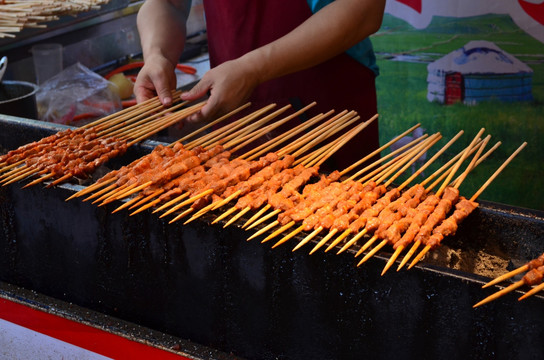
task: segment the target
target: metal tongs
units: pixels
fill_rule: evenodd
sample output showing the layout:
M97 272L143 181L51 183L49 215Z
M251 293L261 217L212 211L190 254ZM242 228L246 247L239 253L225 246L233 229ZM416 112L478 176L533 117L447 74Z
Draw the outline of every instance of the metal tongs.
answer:
M0 83L2 79L6 70L8 62L8 60L6 56L3 56L0 60Z

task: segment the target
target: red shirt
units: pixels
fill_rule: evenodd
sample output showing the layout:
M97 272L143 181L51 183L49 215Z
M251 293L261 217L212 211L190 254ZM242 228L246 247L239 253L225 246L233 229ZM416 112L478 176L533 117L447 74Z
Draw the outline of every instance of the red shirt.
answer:
M355 110L361 117L361 121L365 121L377 113L377 106L375 86L375 73L346 54L342 53L334 58L308 69L265 82L257 87L250 98L253 110L272 103L277 103L278 107L291 103L296 110L316 100L317 105L307 112L309 117L333 109L337 112L344 110ZM220 1L204 0L207 27L210 61L212 68L223 62L237 58L256 48L267 44L283 36L295 28L312 15L311 9L305 0L240 0ZM378 136L378 122L376 120L340 149L333 157L324 164L326 169L343 169L379 147Z

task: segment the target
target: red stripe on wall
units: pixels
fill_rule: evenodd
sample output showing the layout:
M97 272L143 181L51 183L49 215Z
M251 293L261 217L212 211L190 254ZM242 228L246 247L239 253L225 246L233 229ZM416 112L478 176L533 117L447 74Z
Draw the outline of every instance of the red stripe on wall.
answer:
M189 358L157 348L140 343L91 326L80 323L17 303L11 301L6 299L0 299L0 318L18 325L96 353L105 356L116 359L165 359L190 360Z

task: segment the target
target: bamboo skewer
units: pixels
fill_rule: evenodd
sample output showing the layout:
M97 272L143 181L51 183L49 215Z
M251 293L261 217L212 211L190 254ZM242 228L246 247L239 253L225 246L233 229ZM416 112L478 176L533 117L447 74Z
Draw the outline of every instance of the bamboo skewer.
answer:
M110 185L91 195L84 199L83 201L86 201L94 199L116 188L116 184L110 184ZM96 201L100 201L100 198L99 200Z
M508 279L528 270L529 270L529 266L530 265L526 264L514 270L502 275L487 283L482 286L482 288L485 288L491 286Z
M268 152L275 148L282 143L289 140L318 123L320 121L331 115L334 111L331 110L327 113L317 115L311 119L285 132L281 139L272 139L265 143L250 150L244 154L244 158L251 160L258 158L259 154ZM316 129L321 129L327 124L340 118L343 113L340 113L316 127ZM279 157L292 152L290 146L286 146L278 153ZM301 136L296 140L297 143L309 137L313 130Z
M246 230L248 230L255 227L264 222L270 218L280 213L281 211L282 210L276 209L257 220L256 220L247 227ZM273 224L279 224L276 220L274 223L270 223ZM254 236L250 237L253 238Z
M288 235L281 239L272 246L272 248L274 248L282 244L299 233L303 231L304 227L303 225L302 225ZM270 240L284 231L295 225L295 221L291 221L291 222L282 227L262 241L263 243Z
M121 205L117 208L112 211L112 214L117 212L123 209L132 207L136 203L140 202L144 197L140 195L141 196L137 196Z
M350 130L343 136L331 142L327 145L322 147L311 153L307 155L309 155L306 159L300 162L302 164L308 167L315 166L320 166L337 151L343 146L347 144L352 138L365 128L373 121L379 116L376 113L373 117ZM353 119L358 121L359 117L358 116Z
M276 210L274 211L258 221L254 222L248 229L259 224L266 219L280 212L278 211L280 210ZM295 233L293 234L289 234L279 241L278 242L275 246L277 246L283 243L294 236L296 233L300 232L297 227L297 229L293 231ZM267 238L267 240L268 240L275 236L279 235L281 233L280 231L276 231ZM346 135L347 137L353 136L353 133L348 132ZM355 131L360 131L360 130L365 127L360 127L362 128L355 129ZM270 225L274 224L278 224L277 220ZM330 156L330 153L327 153L326 156ZM371 120L375 120L374 116ZM256 233L261 235L261 232ZM267 229L269 228L267 225ZM249 238L253 238L253 236Z
M70 173L68 173L53 181L46 186L48 188L55 186L59 184L72 178L72 174ZM52 174L51 172L50 175L54 176L53 172Z
M202 209L186 222L187 223L201 216L209 210L216 209L222 206L227 203L234 198L240 194L238 193L234 193L229 197L221 201L216 204L211 204ZM290 120L294 117L306 111L312 106L316 103L313 103L305 107L291 115L278 122L281 123ZM244 215L250 209L242 209ZM250 141L254 140L249 140L242 144L244 146ZM181 207L181 203L175 207L178 209ZM188 205L189 200L183 203L184 205ZM252 136L256 137L262 134L258 134ZM228 143L227 146L234 144L232 143ZM238 219L242 215L235 217ZM278 138L282 138L281 134ZM268 130L271 128L267 128ZM278 153L282 151L280 150Z
M230 219L224 226L224 228L232 224L238 220L240 218L246 213L252 209L249 208L244 208L237 214Z
M482 300L473 306L473 308L475 308L488 303L499 298L500 297L524 285L526 283L522 280L520 280L499 291L493 294Z
M523 142L510 156L495 172L480 188L473 196L474 199L478 198L480 195L491 183L504 169L523 149L527 144L527 142Z
M536 285L530 289L530 290L520 297L519 296L518 301L524 300L528 297L533 295L544 289L544 282L542 282L542 272L544 269L544 254L543 254L537 258L526 263L526 264L495 279L482 286L484 288L496 284L501 281L508 279L523 272L527 272L522 279L511 284L507 287L490 295L473 306L474 308L488 303L499 298L516 289L524 285Z
M3 183L4 182L18 176L24 172L26 172L30 169L34 169L33 168L26 165L27 164L22 164L21 166L13 167L9 170L11 171L6 171L4 174L0 175L0 180L1 178Z
M214 224L222 220L227 217L231 214L235 212L238 209L235 207L233 207L229 209L212 221L212 224ZM194 215L193 218L195 217Z
M277 220L269 224L252 235L253 236L248 237L247 241L251 240L254 238L263 234L274 227L280 223ZM294 222L292 222L290 226L285 228L285 229L281 228L278 230L282 230L278 232L280 233L294 225ZM265 242L264 240L261 242ZM279 210L278 213L280 212Z
M338 138L337 141L338 144L334 143L336 147L336 150L360 131L366 127L369 123L377 118L377 115L368 121L356 127L346 134ZM320 153L318 149L318 153L316 159L320 165L324 161L334 153L330 151L321 153ZM239 193L235 193L220 202L213 208L214 210L222 206L227 203L235 197L239 196ZM241 214L236 215L235 219L239 218L250 210L250 208L245 208L240 211ZM231 225L234 221L231 219L225 226ZM191 220L202 214L202 212L194 215ZM221 219L227 216L226 215L222 215ZM232 211L229 211L228 214L232 214Z
M475 145L484 131L483 127L474 138L464 152L457 162L449 172L447 172L447 176L442 185L436 193L436 196L440 196L445 188L450 182L454 175L465 160L467 158L470 151ZM404 266L415 252L420 244L420 240L413 243L411 248L408 252L404 257L399 266L397 270L398 271Z
M317 243L314 247L309 253L310 255L312 254L328 242L338 231L336 228L334 228L324 237L323 237L321 241ZM341 241L343 238L340 240Z
M328 129L324 131L316 137L293 153L293 156L298 157L309 149L320 143L326 139L341 131L358 120L360 116L353 116L354 112L346 114L338 119L334 126L331 125ZM300 162L296 161L293 165L296 165Z
M48 174L43 176L37 179L36 179L24 186L22 187L25 188L34 185L38 184L51 178L55 176L55 174L54 173L50 173Z
M127 119L138 115L152 108L157 109L162 108L162 104L161 104L158 96L155 96L135 106L123 109L116 113L108 115L102 118L96 120L88 124L82 126L81 128L85 129L93 127L100 130L111 127ZM174 98L178 97L181 93L181 91L177 91L172 94Z
M308 235L293 248L293 252L297 250L308 242L313 238L319 234L322 230L322 228L320 227L316 229Z
M469 152L469 156L478 149L478 146L482 143L478 143L473 147L469 146L463 151L451 159L443 166L421 183L422 187L423 186L440 173L450 166L464 154L467 149ZM386 264L382 272L382 276L384 275L396 260L400 254L404 250L404 246L400 246L396 248L396 249ZM488 156L500 145L499 141L495 146L488 151L485 155L479 158L476 164L477 165L483 161ZM433 184L426 189L428 193L434 186ZM446 176L450 173L445 170L444 175ZM404 265L401 263L397 271Z
M94 124L97 138L104 138L105 135L112 133L112 128L116 129L120 126L124 126L122 136L126 139L131 141L127 146L131 145L146 138L154 133L167 127L196 111L202 107L203 103L198 104L183 110L163 116L163 118L152 123L134 127L134 124L126 125L132 121L125 121L131 116L139 113L138 117L148 114L153 111L155 105L153 101L148 102L144 102L142 107L132 110L125 109L122 111L90 124ZM23 165L19 167L11 166L16 168L15 169L2 175L2 183L9 184L27 178L22 174L29 175L37 171L35 165L28 167ZM42 177L31 182L24 187L26 187L37 184L56 177L58 178L47 185L49 187L54 186L68 180L73 177L71 170L63 174L58 174L54 172L40 171ZM63 136L68 142L71 139L70 132L64 132L52 142L49 142L54 148L57 143L62 143ZM185 103L181 103L168 110L164 110L143 121L149 121L149 119L170 112L175 108L185 105ZM44 148L40 148L37 154L34 152L31 156L42 156ZM48 145L47 140L45 142L39 141L38 144ZM59 150L64 151L70 151L69 148L64 149L60 146ZM87 131L92 127L83 127ZM39 164L40 160L33 162ZM74 194L75 197L79 196Z
M345 174L356 167L379 153L421 125L417 124L371 153L347 168L340 172L341 174ZM372 164L361 170L346 180L344 181L352 180L359 175L383 161L403 151L409 147L414 145L424 139L427 136L425 135L417 139L393 152L387 156L382 158L373 164ZM333 229L309 252L312 254L324 245L337 233L338 229ZM350 234L349 228L337 238L326 251L330 250ZM365 233L358 235L352 243L358 240ZM383 170L383 166L382 168L379 170Z
M255 121L253 121L247 125L246 123L242 123L235 127L231 128L230 133L226 132L219 134L221 142L225 144L225 147L230 148L234 146L239 143L239 139L247 135L257 137L260 135L255 136L254 131L269 122L279 115L287 110L290 106L286 106L282 108ZM207 147L216 142L217 142L217 139L213 138L205 142L198 144L203 147ZM257 119L254 116L253 119Z
M434 134L433 136L425 140L410 150L408 150L400 155L390 163L388 167L384 165L381 168L382 173L377 174L378 178L374 181L378 184L382 182L385 178L389 177L391 172L396 170L403 165L407 168L406 163L410 163L410 159L414 161L422 155L417 156L429 146L439 139L439 134ZM367 233L366 229L364 229L357 234L340 249L337 253L338 254L342 253L353 245L362 237ZM351 234L351 228L348 228L326 248L325 252L329 251L341 242L345 238ZM404 169L397 172L397 175L390 179L392 181L406 170Z
M177 120L180 116L179 114L174 114L175 118L168 118L164 121L161 122L158 126L159 129L163 128L166 124L171 124L172 120L172 119ZM79 194L74 195L73 197L81 196L83 194L89 193L93 189L96 187L92 186L91 185L92 189L85 189ZM192 108L190 113L194 112L195 110L200 108L203 104L197 104L198 106ZM157 126L155 126L151 128L146 128L145 132L146 131L150 131L151 130L155 131L157 130ZM136 133L131 133L131 135L139 135L141 131L140 130ZM219 119L217 120L223 120L227 117L223 117ZM185 116L189 113L185 112L183 116ZM101 185L97 185L95 186L100 187ZM96 183L100 184L100 182Z
M526 145L526 143L523 143L497 170L480 188L471 198L470 200L473 201L477 198L508 164ZM430 249L430 246L427 245L414 259L410 265L409 269L413 267ZM468 171L465 172L464 176L471 170L472 162L467 168ZM455 187L459 187L459 181L455 186ZM478 153L475 158L480 154ZM472 160L475 161L475 159ZM482 148L483 150L483 145Z
M477 152L468 166L461 176L461 178L453 184L453 188L458 189L462 182L467 176L469 171L471 171L475 163L489 140L488 136L482 143L479 147ZM422 251L414 258L412 262L407 269L410 269L422 259L422 257L432 248L427 244ZM452 178L449 177L448 181ZM471 200L476 199L472 198Z
M249 102L245 104L226 114L213 121L210 122L191 133L179 139L171 144L169 145L172 146L176 143L182 143L206 130L211 127L212 127L229 118L243 110L251 105L251 103Z
M127 130L132 129L136 129L144 125L150 121L172 112L177 109L186 105L188 102L183 102L158 112L156 111L161 108L157 105L150 105L142 108L135 114L129 113L119 118L112 124L108 124L108 127L102 126L97 129L99 136L117 136L121 137L127 134ZM125 121L126 119L130 121Z
M409 165L410 165L410 158L413 157L413 161L417 160L421 155L420 154L427 150L431 146L439 139L439 135L435 134L430 138L428 143L424 142L415 148L416 149L411 151L405 156ZM300 242L303 244L296 248L298 249L301 246L306 243L314 237L324 228L318 227L314 232ZM282 243L287 240L283 240L292 238L292 234L288 234L283 239L278 242ZM407 166L398 172L397 176L401 176L399 175L406 170ZM413 154L416 150L420 153L418 156L414 156ZM297 228L294 232L298 231ZM393 177L392 181L396 177ZM379 183L379 181L376 182Z
M74 16L79 13L100 9L102 5L107 4L109 0L69 0L65 1L55 0L50 0L46 2L11 0L7 0L2 2L0 14L0 37L4 37L15 38L17 33L26 28L44 28L48 26L43 22L58 20L62 16Z
M244 126L249 123L254 121L255 119L274 108L277 104L270 104L249 114L229 124L227 124L216 130L208 134L202 136L187 144L186 148L190 149L199 146L205 147L205 143L217 143L220 139L224 139L224 137L233 133L237 131Z
M344 175L365 162L378 154L382 151L386 149L411 132L420 126L420 124L416 124L410 128L388 142L368 155L364 157L348 167L341 171L341 175Z
M153 211L153 213L164 210L169 207L175 204L185 198L189 196L189 193L185 193L171 200ZM176 205L170 209L160 216L160 218L164 217L181 208L182 207Z
M164 129L165 129L178 122L182 119L190 115L199 111L204 105L204 103L201 103L194 106L191 110L183 113L183 115L177 114L173 114L161 123L153 124L146 128L141 130L135 134L130 134L136 137L127 144L130 146L144 140L150 136L159 132Z
M115 189L115 184L113 184L113 190L106 192L101 196L94 200L92 203L93 204L112 198L115 198L119 193L120 195L123 191L127 190L127 191L137 186L137 184L133 184L129 185L125 184ZM86 200L91 198L91 196L86 199Z
M156 199L152 201L148 202L151 199L157 196L163 192L162 189L158 189L153 193L146 197L142 199L137 203L130 207L130 209L140 206L142 206L130 213L130 216L132 216L150 208L156 204L160 202L160 199ZM144 203L149 202L146 204Z
M409 143L394 151L382 157L375 162L367 166L345 180L346 181L354 180L359 182L364 183L370 179L376 177L377 174L383 174L384 170L392 167L396 162L401 161L406 154L408 149L412 149L422 142L427 140L428 136L429 135L425 134ZM366 174L360 178L355 180L358 176L364 174ZM373 168L376 168L370 172L369 170ZM387 162L385 161L391 158L393 158ZM378 166L380 163L384 163L382 165Z
M190 207L191 208L189 208L174 218L170 221L169 220L169 224L171 224L175 222L188 215L194 211L194 209Z
M330 157L342 147L355 137L358 133L364 129L372 122L378 118L378 113L365 122L355 127L348 132L343 138L339 138L337 143L333 143L332 148L328 149L325 155L321 157L321 161L316 159L316 162L312 162L308 163L308 166L312 166L316 165L318 166L322 165L324 161Z
M418 151L413 155L409 152L408 160L398 172L386 182L386 186L391 183L399 176L406 171L408 167L409 167L440 139L440 135L436 134L428 139L428 143L423 142L411 151ZM363 235L356 236L339 250L337 254L341 253L351 246L367 232L366 227L361 233ZM359 250L354 257L358 256L367 249L377 240L377 236L374 236L366 242ZM399 191L403 189L407 185L424 170L424 168L413 175L406 181L398 187ZM374 253L369 256L368 255L361 260L358 265L359 266L370 258ZM432 158L427 162L428 166L437 158L437 156ZM330 245L327 251L332 248ZM458 137L451 140L455 141ZM452 141L447 146L451 145ZM440 156L441 152L438 153Z
M10 165L5 165L5 163L1 163L0 166L0 173L10 170L24 163L24 160L20 160ZM2 175L1 177L0 175L0 179L4 176Z
M520 301L526 299L526 298L535 294L543 290L544 290L544 283L541 283L541 284L534 287L529 291L527 292L522 296L518 299Z
M280 210L275 210L268 214L263 217L261 217L264 213L270 209L270 205L264 205L266 206L262 209L245 223L242 227L248 230L252 228L257 226L280 212ZM365 159L375 155L386 147L382 147L365 158ZM251 239L257 235L255 235L249 238ZM394 142L390 142L389 145ZM259 231L259 236L261 233ZM357 162L360 163L360 161Z
M256 214L246 221L242 227L243 229L247 228L254 222L262 216L265 212L269 210L271 206L268 204L267 203L264 207L259 210Z
M203 215L209 211L213 210L213 207L217 204L213 202L201 209L185 222L183 223L186 224L187 224L195 220ZM215 221L212 221L212 224L216 223L217 221L213 220Z
M27 169L19 172L14 173L16 174L11 174L5 178L1 182L3 186L6 186L10 184L21 180L29 176L31 176L35 174L40 172L38 169L28 168Z
M288 116L281 120L273 122L274 123L264 126L264 125L283 113L292 106L288 105L283 107L255 122L247 126L240 131L236 133L223 138L226 147L234 149L231 151L235 152L253 141L257 138L259 138L276 127L288 121L292 118L292 115ZM205 142L204 146L209 146L209 144Z
M133 184L124 189L120 192L116 192L107 198L103 200L101 204L97 206L102 206L117 200L119 200L129 196L135 193L148 186L153 182L150 181L141 185Z

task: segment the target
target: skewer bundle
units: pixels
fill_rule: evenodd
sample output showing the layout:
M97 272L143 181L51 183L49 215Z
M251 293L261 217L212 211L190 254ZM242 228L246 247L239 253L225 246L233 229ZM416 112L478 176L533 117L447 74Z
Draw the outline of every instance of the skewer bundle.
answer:
M354 184L359 183L349 178L342 183L337 182L338 176L334 177L332 173L328 178L324 178L319 182L311 186L306 187L302 194L302 200L296 206L292 206L278 216L278 220L270 225L282 225L292 227L296 221L303 221L309 216L323 207L333 207L340 202L333 203L342 192L341 187L345 186L349 189L353 189L355 195L363 196L358 200L352 199L353 210L348 218L355 220L360 218L360 213L373 204L382 195L380 203L385 205L385 202L393 196L395 192L383 196L386 191L387 184L374 189L376 184L366 184L370 186L365 194L355 190L361 187ZM349 203L344 204L340 203L345 211L349 210ZM395 166L402 164L404 160L400 161L393 161ZM299 227L299 232L305 229L307 224L303 224L304 226ZM319 217L319 213L315 213L314 218ZM382 179L377 179L376 183L380 183ZM332 217L338 217L338 212ZM382 171L387 173L387 169ZM282 233L278 229L277 233ZM270 237L264 240L269 240Z
M240 196L251 196L274 176L284 182L289 178L288 174L300 174L307 177L309 173L317 174L317 166L306 172L303 165L290 169L296 158L287 152L293 151L297 153L308 144L314 145L327 138L323 133L331 136L359 118L353 113L342 112L317 126L305 136L298 139L296 145L290 144L274 152L269 152L272 146L269 142L260 147L234 159L230 161L231 154L264 133L262 129L256 129L251 137L241 134L248 131L247 121L253 121L253 128L262 120L255 121L257 115L263 115L260 110L229 125L231 129L243 129L225 136L229 129L221 128L212 133L205 139L200 138L184 146L178 142L171 144L175 148L200 152L184 159L193 163L188 167L179 162L163 161L152 165L143 166L147 158L152 158L155 151L134 163L115 172L111 172L95 184L71 197L80 197L103 187L109 183L113 183L87 198L91 199L100 196L95 202L100 201L104 204L133 195L134 197L114 211L141 206L133 214L157 205L156 211L168 210L160 217L168 215L189 204L189 209L176 217L171 223L194 211L202 209L193 219L214 208L218 208ZM324 120L331 113L320 115L271 141L277 145L320 121ZM338 144L365 128L372 119L356 127L345 135L331 142ZM319 148L317 156L312 156L312 161L322 161L333 153L328 149L325 153ZM272 125L277 127L308 109L312 104L277 122ZM214 153L203 159L198 158L209 153L210 149L217 149ZM174 172L170 163L183 170ZM268 125L263 128L267 133L272 126ZM211 146L207 149L202 148L202 144ZM273 116L268 115L264 119L271 120ZM257 156L261 156L260 160L251 160ZM166 177L160 175L165 173L173 175ZM286 109L280 109L275 116Z
M387 271L406 245L413 243L412 247L400 264L398 269L399 271L415 252L420 244L424 244L425 248L415 257L409 267L410 269L421 260L427 252L439 246L444 237L455 234L457 227L469 214L477 208L478 204L474 201L477 197L501 171L506 165L525 145L524 144L505 162L469 201L460 195L457 189L466 175L478 164L476 160L486 144L484 139L477 153L461 177L453 185L448 185L448 178L438 192L429 196L414 210L409 210L408 215L396 221L382 233L377 232L378 237L383 237L384 241L374 249L379 249L389 243L394 246L395 252L382 271L382 275ZM359 264L365 261L377 251L370 251ZM450 215L450 209L455 209ZM405 228L404 235L400 235ZM490 153L488 152L482 160ZM453 174L453 169L449 177Z
M21 31L25 28L43 28L47 27L45 22L57 20L62 16L74 16L82 12L100 9L101 6L106 4L111 0L69 0L65 1L57 0L47 0L43 1L29 0L2 0L0 3L0 38L9 37L14 38L15 34Z
M500 143L496 145L483 156L480 156L489 139L479 140L482 130L467 149L450 161L457 160L456 164L432 185L425 189L423 185L439 174L440 170L421 184L417 184L402 192L402 188L410 183L417 173L399 187L386 191L387 186L376 186L384 179L384 175L390 177L387 185L420 156L422 151L434 141L431 137L429 144L424 143L409 156L399 172L392 177L389 175L392 169L398 169L401 164L393 164L386 168L374 178L365 182L364 187L356 186L348 182L341 183L335 178L322 177L321 181L315 184L306 186L298 196L302 200L295 205L291 204L274 213L279 215L277 220L267 225L252 236L248 240L268 232L276 226L282 226L261 241L266 242L294 226L297 222L301 225L276 243L273 247L284 243L302 231L312 231L294 247L293 251L297 250L326 228L330 232L311 250L310 255L324 245L339 231L346 230L328 246L327 251L344 241L344 245L337 253L341 253L354 244L366 234L373 234L365 244L361 246L355 256L359 256L380 238L381 243L368 252L357 265L361 265L386 245L400 244L381 274L384 274L405 247L413 241L419 242L405 258L404 263L412 256L419 244L424 243L425 247L412 262L410 269L430 250L439 246L444 237L454 234L458 226L478 205L474 200L523 147L525 143L517 150L470 200L460 196L457 189L470 171L488 156ZM451 184L450 181L463 161L476 151L478 151L463 174ZM442 153L458 137L456 137L421 168L420 172ZM446 175L442 188L433 194L430 190ZM351 240L343 240L351 233L355 234Z
M203 107L202 103L183 108L187 103L181 102L168 109L163 109L158 99L154 98L136 107L123 110L75 130L68 129L15 149L0 157L0 183L7 185L21 180L34 179L25 186L33 185L49 180L53 181L47 186L53 186L74 178L83 179L88 179L97 168L112 158L124 154L128 147L151 136L161 130L181 120Z

